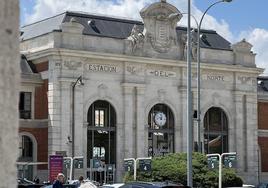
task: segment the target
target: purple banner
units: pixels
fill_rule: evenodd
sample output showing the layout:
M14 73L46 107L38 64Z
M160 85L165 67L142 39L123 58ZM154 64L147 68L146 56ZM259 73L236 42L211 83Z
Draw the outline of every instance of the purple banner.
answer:
M50 182L53 182L57 177L58 173L62 173L63 171L63 156L59 155L50 155L49 158L49 178Z

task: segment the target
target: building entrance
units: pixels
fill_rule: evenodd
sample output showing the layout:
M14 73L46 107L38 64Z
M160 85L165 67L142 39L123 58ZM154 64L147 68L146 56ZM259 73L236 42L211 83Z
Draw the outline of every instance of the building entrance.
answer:
M87 148L87 162L88 168L91 174L92 179L101 183L106 182L107 166L112 165L115 169L116 155L116 113L113 107L109 102L102 100L98 100L91 105L88 111L88 116L87 121L88 119ZM100 164L95 164L95 161L99 161Z

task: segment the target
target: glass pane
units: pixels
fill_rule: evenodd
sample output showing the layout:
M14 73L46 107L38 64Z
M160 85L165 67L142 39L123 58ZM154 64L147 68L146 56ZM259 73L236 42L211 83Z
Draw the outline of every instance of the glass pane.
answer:
M205 116L204 121L205 132L204 139L205 149L206 153L219 153L228 152L228 124L227 117L223 110L219 108L214 107L209 109Z
M173 149L174 142L173 135L167 133L155 132L153 133L149 133L153 137L149 140L148 154L150 156L162 156L168 153L174 152L174 147Z
M99 123L100 127L104 127L104 110L100 110L99 113L99 118L100 116Z
M95 110L95 126L99 126L100 125L100 121L99 110Z
M93 150L93 158L97 158L103 160L105 159L105 148L103 147L94 147Z
M209 110L209 130L212 131L220 131L222 130L221 123L222 125L221 118L221 111L217 108L213 108Z
M208 135L205 135L205 149L206 153L217 153L221 154L222 152L222 136L220 135L210 135L208 138Z
M31 111L31 93L27 92L28 93L24 93L24 101L25 99L24 106L24 110L29 111Z
M109 150L110 156L110 161L107 161L111 164L115 164L116 162L116 134L113 130L113 132L110 132L110 152Z

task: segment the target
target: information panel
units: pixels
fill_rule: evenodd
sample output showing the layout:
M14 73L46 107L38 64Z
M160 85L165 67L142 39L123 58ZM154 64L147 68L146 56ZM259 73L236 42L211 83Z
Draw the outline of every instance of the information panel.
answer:
M58 173L62 173L63 171L63 156L61 155L50 155L49 158L49 178L50 182L53 182L57 177Z

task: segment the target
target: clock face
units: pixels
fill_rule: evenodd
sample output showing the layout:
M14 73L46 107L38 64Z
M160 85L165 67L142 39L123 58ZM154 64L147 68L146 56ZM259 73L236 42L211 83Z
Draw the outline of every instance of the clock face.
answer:
M166 115L162 112L157 112L154 117L154 119L155 123L159 126L164 126L166 122Z

